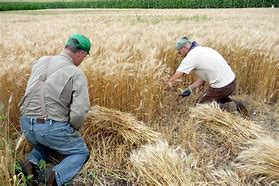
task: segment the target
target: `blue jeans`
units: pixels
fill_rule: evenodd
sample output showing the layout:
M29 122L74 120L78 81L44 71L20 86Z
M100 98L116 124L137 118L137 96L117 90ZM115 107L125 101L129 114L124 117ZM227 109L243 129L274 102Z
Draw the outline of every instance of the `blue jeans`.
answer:
M58 164L53 167L52 170L55 171L57 185L60 186L65 183L69 181L78 173L89 157L89 151L82 137L78 131L74 130L68 122L60 122L52 120L46 120L44 124L37 123L35 119L30 117L22 116L21 119L21 128L23 132L26 137L31 143L33 147L32 151L28 155L26 159L35 164L37 164L42 159L48 162L48 155L50 151L54 151L66 157Z

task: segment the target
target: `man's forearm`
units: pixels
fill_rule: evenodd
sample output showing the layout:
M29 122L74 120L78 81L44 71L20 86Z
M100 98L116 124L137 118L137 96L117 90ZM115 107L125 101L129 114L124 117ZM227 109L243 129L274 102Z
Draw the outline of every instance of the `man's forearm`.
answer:
M73 127L78 130L79 129L83 126L85 120L85 116L80 115L74 112L70 112L70 121L69 121L72 126Z
M194 90L203 84L204 84L205 81L201 79L196 80L193 84L192 83L189 87L193 90Z

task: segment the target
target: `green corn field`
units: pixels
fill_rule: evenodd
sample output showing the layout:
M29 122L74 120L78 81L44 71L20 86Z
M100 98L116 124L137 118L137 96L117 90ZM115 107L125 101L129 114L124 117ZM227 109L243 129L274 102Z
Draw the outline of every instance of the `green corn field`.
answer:
M20 2L16 1L0 0L0 11L17 10L26 10L47 9L70 8L145 8L150 9L177 8L235 8L270 7L274 6L278 8L279 2L276 0L68 0L64 1L46 0L35 1L37 2L26 0Z

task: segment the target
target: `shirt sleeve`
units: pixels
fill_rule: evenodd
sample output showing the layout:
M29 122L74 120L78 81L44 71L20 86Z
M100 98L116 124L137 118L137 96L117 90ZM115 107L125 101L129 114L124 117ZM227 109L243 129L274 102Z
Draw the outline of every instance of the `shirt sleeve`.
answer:
M182 61L177 70L177 71L182 72L188 74L192 71L195 67L193 63L193 59L192 61L187 55Z
M88 91L88 83L86 78L84 74L82 72L81 74L77 74L74 78L73 85L72 102L70 106L70 124L76 129L80 129L83 125L85 121L86 117L87 114L90 108L89 96Z

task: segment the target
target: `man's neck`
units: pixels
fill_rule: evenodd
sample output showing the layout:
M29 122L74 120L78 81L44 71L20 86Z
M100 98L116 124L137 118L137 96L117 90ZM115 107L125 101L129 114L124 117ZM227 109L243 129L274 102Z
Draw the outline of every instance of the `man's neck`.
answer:
M67 55L73 59L74 57L73 53L69 50L68 49L64 49L63 52L63 53Z

